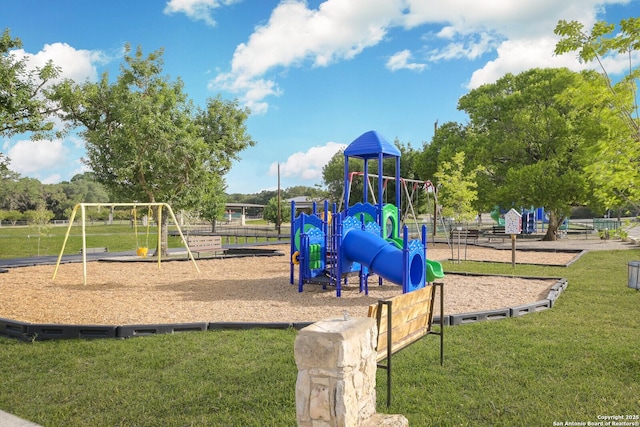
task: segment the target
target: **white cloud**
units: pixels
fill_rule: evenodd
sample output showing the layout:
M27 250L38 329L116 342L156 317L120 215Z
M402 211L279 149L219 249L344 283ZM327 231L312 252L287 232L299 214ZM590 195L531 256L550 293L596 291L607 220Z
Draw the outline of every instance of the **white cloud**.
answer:
M541 68L566 66L577 67L579 64L572 58L552 56L556 40L550 37L545 39L529 40L516 40L503 42L497 50L499 56L494 60L487 62L483 68L477 70L473 73L468 85L470 89L476 88L486 83L492 83L496 81L507 73L511 73L516 74L532 68Z
M168 15L176 13L184 13L186 16L195 21L202 20L208 25L214 26L216 23L212 16L213 10L223 6L227 6L236 3L242 0L170 0L165 6L164 13Z
M316 67L324 67L340 60L350 60L368 47L374 46L384 39L389 27L402 16L402 0L328 0L320 4L318 9L309 9L306 2L302 0L284 0L276 7L265 25L258 26L247 42L237 46L231 63L231 70L216 77L210 84L210 88L226 90L241 95L241 99L246 103L261 104L261 110L266 112L266 104L262 101L268 96L282 94L273 79L263 77L268 73L283 67L296 67L308 63Z
M305 66L326 67L338 61L351 60L364 50L387 40L389 31L393 29L408 30L427 25L439 27L420 49L429 53L427 59L431 62L458 60L480 61L486 55L493 56L470 77L469 88L494 81L507 72L518 73L526 68L565 65L571 62L566 58L553 56L556 39L552 32L559 19L578 20L590 29L606 4L628 4L629 0L522 0L515 1L495 0L476 1L455 0L325 0L315 9L310 8L305 0L282 0L272 13L266 24L258 26L246 42L237 46L228 72L220 73L209 85L210 89L221 89L233 93L257 113L266 112L268 107L266 99L283 93L275 79L276 73L288 68ZM408 46L390 57L385 65L390 70L408 69L423 70L428 64L413 60ZM573 59L573 68L583 68Z
M282 93L273 80L259 79L254 80L239 78L231 73L225 73L219 75L213 80L209 82L208 87L211 90L222 89L234 93L241 93L240 100L245 106L249 107L254 114L265 114L268 108L268 104L261 101L268 96L278 96Z
M427 66L426 64L411 62L412 56L411 52L407 49L405 49L396 53L390 57L385 66L392 71L395 71L403 69L407 69L416 71L420 71L424 70Z
M436 34L436 39L448 42L446 46L432 49L429 61L443 61L461 59L476 60L489 53L496 56L473 73L467 86L472 89L486 83L492 83L509 72L515 74L534 67L559 67L564 66L576 70L594 67L590 64L580 65L572 55L554 56L555 45L558 39L552 32L560 19L570 19L582 22L586 28L591 28L604 4L627 3L629 0L568 0L561 2L553 0L523 0L516 2L505 2L501 0L488 0L481 2L469 2L465 0L443 0L426 3L419 0L408 0L411 5L406 16L406 26L413 27L428 23L444 22L445 26ZM612 64L611 70L618 69L618 66Z
M455 40L448 44L442 48L434 49L429 56L429 60L434 62L459 59L463 59L474 60L480 58L482 55L495 49L498 44L497 40L499 36L492 35L487 32L481 32L463 37L458 37L458 33L454 31L445 31L439 32L439 35L443 34L443 38Z
M14 171L27 176L35 174L41 171L59 166L66 161L68 150L64 146L62 140L40 140L36 141L28 140L19 140L8 149L7 155L11 160L10 168Z
M55 173L53 174L48 176L39 181L43 184L56 184L61 182L62 181L61 176L60 174Z
M468 85L470 89L476 88L484 84L494 82L509 72L516 74L532 68L565 67L575 71L590 69L601 71L599 64L594 61L582 65L576 58L575 54L553 55L557 38L548 37L535 40L516 40L503 42L498 49L498 56L495 60L487 62L484 66L473 73ZM629 57L624 55L608 55L601 60L610 75L622 74L628 72L629 62ZM640 52L635 52L631 59L633 66L640 64Z
M302 180L309 180L317 181L322 179L322 169L338 151L346 148L346 145L333 142L329 142L325 145L312 147L306 152L298 152L291 155L285 162L280 164L280 170L281 176L288 178L294 178ZM273 176L277 175L278 163L272 163L269 169L269 175Z
M97 66L107 63L109 59L106 54L100 51L80 50L76 49L65 43L55 43L51 44L45 44L43 48L40 52L34 54L28 53L21 49L11 51L18 58L24 58L29 68L43 67L50 59L57 66L61 68L61 79L70 78L77 82L82 82L86 80L94 81L98 78Z
M75 135L71 135L67 136L66 141L71 143L76 149L84 149L85 147L86 141L81 138Z

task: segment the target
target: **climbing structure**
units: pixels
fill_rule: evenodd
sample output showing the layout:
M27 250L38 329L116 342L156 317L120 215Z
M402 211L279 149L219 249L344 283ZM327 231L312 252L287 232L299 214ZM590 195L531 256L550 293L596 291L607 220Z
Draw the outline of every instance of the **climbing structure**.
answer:
M426 283L443 276L441 264L427 261L426 226L422 226L420 239L410 240L407 227L400 227L400 151L376 131L368 131L355 140L344 151L345 160L344 181L345 189L349 188L349 158L358 158L364 161L364 176L369 176L369 161L377 160L378 192L377 203L368 203L368 180L364 180L363 201L350 205L350 191L344 191L343 211L339 211L325 201L321 212L315 203L310 213L296 214L296 204L292 201L292 217L290 283L294 283L297 269L298 290L302 292L305 284L312 283L335 287L337 296L341 295L342 284L347 282L350 277L355 276L359 278L360 291L368 294L368 279L371 274L377 274L380 285L383 279L402 286L403 293L424 287ZM388 158L395 160L395 204L383 204L383 162Z

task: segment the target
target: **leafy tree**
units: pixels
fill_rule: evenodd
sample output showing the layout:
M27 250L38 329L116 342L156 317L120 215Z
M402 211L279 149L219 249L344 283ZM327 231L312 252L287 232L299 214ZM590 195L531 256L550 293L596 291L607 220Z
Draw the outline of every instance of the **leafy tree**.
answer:
M248 201L249 203L253 203L257 204L266 205L272 197L277 197L277 191L275 190L264 190L259 193L255 195L250 199L253 201Z
M590 32L585 32L583 24L576 21L559 20L554 32L563 38L556 45L555 54L561 54L574 51L578 51L578 59L582 62L596 61L600 67L610 92L614 95L626 93L621 103L617 102L615 96L611 99L623 120L632 130L636 140L640 140L640 125L637 98L637 87L636 82L640 77L640 68L633 68L633 55L640 50L640 17L620 20L620 32L615 34L615 25L602 21L596 22ZM627 55L629 64L629 71L622 80L617 83L613 82L603 62L605 55L613 53ZM624 99L629 95L634 102L630 105Z
M51 227L50 221L54 218L54 213L41 206L34 210L25 211L24 215L30 225L34 227L37 231L38 240L37 245L37 255L40 256L40 250L41 238L46 236L48 231Z
M9 201L13 195L13 184L20 179L20 175L18 173L11 171L8 167L3 169L0 165L0 209L9 209Z
M456 223L461 223L472 220L475 217L476 211L473 206L473 202L477 199L477 193L475 189L477 185L475 181L479 168L474 170L469 173L465 173L465 154L463 150L454 154L451 162L447 161L441 162L435 176L438 180L439 192L439 202L442 206L442 214L447 217L453 217Z
M67 198L74 204L83 202L88 203L104 203L109 202L109 196L104 186L97 182L96 182L94 174L87 172L83 174L77 174L68 182L64 182L60 184Z
M115 82L111 83L106 72L97 83L87 82L80 84L67 81L57 87L55 99L59 100L65 112L64 118L74 125L82 127L81 136L86 140L87 156L86 163L92 170L97 180L107 188L113 201L168 202L176 209L202 209L207 189L218 188L223 175L230 169L232 161L239 159L238 152L255 143L247 133L245 123L250 110L239 108L237 101L224 101L219 97L207 100L205 109L195 107L184 92L182 80L171 81L162 75L162 51L155 51L145 57L140 47L132 56L130 46L126 45L123 65ZM161 251L166 251L166 214L162 223L163 237Z
M292 186L294 187L289 187L283 190L281 194L283 198L288 199L301 196L307 196L315 200L322 200L327 198L327 192L318 187L300 186Z
M2 184L2 188L0 192L0 208L8 210L16 210L23 212L36 209L42 204L44 199L43 186L38 179L25 177L14 180L5 180Z
M225 213L226 197L224 190L224 185L222 179L218 179L215 184L205 189L202 197L202 202L198 210L200 217L210 222L212 226L212 232L215 232L216 221L221 219Z
M70 204L65 193L64 193L62 185L58 184L47 184L42 186L43 202L46 208L54 214L54 218L61 219L65 218L65 211L69 206Z
M594 190L593 194L606 209L630 206L640 211L640 125L637 95L637 83L640 76L640 68L633 66L633 58L640 49L640 18L622 19L617 33L614 25L600 20L589 31L585 31L584 26L576 21L559 21L554 32L562 37L556 46L555 53L577 52L579 61L584 62L596 61L603 73L597 74L567 96L567 102L572 104L577 110L589 112L593 118L593 128L599 130L600 138L591 153L591 160L586 169ZM629 67L627 73L618 82L614 82L605 65L605 57L614 54L625 55L628 59Z
M340 205L344 198L344 151L338 151L323 168L323 181L327 189L328 199ZM396 139L394 143L401 153L400 162L400 177L407 179L419 179L416 167L419 152L412 148L410 144L405 144ZM350 191L350 204L356 203L363 200L364 178L352 179ZM396 173L395 168L395 158L385 158L383 165L383 175L394 177ZM349 158L349 172L364 172L364 167L363 159ZM395 184L387 184L383 202L395 203ZM369 160L369 174L377 175L377 160ZM376 200L377 198L377 178L371 178L370 183L373 188ZM406 200L402 199L403 203L401 210L405 208ZM368 200L371 201L371 191L369 189ZM420 206L420 201L416 204Z
M53 123L50 119L51 114L56 111L56 106L48 101L48 84L59 76L60 70L50 61L42 68L28 69L25 59L18 59L11 51L22 47L21 39L11 37L9 29L5 29L0 38L0 136L9 137L20 133L32 132L32 137L39 139L53 130ZM0 172L7 167L8 159L0 152Z
M416 156L415 168L421 180L430 180L436 188L439 184L438 171L443 162L453 162L455 154L465 152L464 174L470 173L482 165L476 159L482 152L480 145L476 142L478 139L471 124L467 126L456 122L447 122L437 128L430 143L423 146L423 150ZM478 197L471 202L476 212L481 212L493 207L486 199ZM485 174L476 174L476 190L480 193L482 188L487 187Z
M6 210L8 211L3 211L3 214L4 220L8 221L14 226L16 225L17 221L22 220L24 216L23 213L17 210Z
M10 172L9 167L10 160L5 156L1 153L0 154L0 179L5 176Z
M344 187L344 150L339 150L322 169L323 181L328 193L328 199L332 202L339 204L342 203ZM359 159L349 158L349 172L363 172L363 162ZM362 195L362 183L353 181L354 183L351 194L358 195Z
M436 173L441 162L447 161L451 161L456 153L460 151L466 151L467 137L467 128L463 125L456 122L446 122L437 129L430 143L423 146L423 150L417 155L416 164L416 169L421 179L436 181Z
M291 206L283 200L280 201L280 222L278 215L278 200L276 196L268 201L264 209L263 218L266 220L274 223L276 229L279 229L282 223L287 221L291 215Z
M487 202L505 207L526 207L535 206L544 207L549 212L550 220L545 240L554 240L558 227L569 213L571 206L584 202L588 197L586 179L583 169L588 160L585 153L598 137L584 130L575 131L590 122L585 118L586 113L577 112L571 105L561 100L561 94L581 83L585 75L564 69L533 69L517 75L507 74L495 83L481 86L461 98L458 107L469 114L477 148L473 153L478 162L486 167L483 178L491 185L480 189L479 196Z

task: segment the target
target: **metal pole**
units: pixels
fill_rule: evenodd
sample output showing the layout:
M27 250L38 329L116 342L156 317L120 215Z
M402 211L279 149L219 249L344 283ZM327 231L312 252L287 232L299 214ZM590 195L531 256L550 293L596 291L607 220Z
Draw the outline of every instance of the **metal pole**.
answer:
M81 204L82 229L82 245L83 253L82 251L83 271L83 283L86 287L87 282L87 278L86 255L86 218L85 205Z
M162 247L162 237L161 233L162 225L162 212L163 206L161 205L157 207L158 211L158 219L157 217L158 222L157 226L158 230L158 241L157 245L158 249L157 254L158 252L158 269L162 268L161 267ZM168 246L167 249L168 251Z
M68 226L60 253L58 257L52 278L52 280L55 280L57 273L66 245L74 220L79 205L78 204L74 206L70 219L69 226Z
M280 179L280 165L278 162L278 170L277 168L278 176L277 183L278 187L277 194L277 225L278 239L281 233L281 220L282 222L281 213L281 196L280 191L281 193L280 184L281 186Z
M197 272L199 273L200 271L198 266L188 245L187 241L184 236L180 227L177 221L174 213L171 207L167 204L165 204L170 214L172 219L177 226L177 229L184 245L185 245L189 258L192 262Z

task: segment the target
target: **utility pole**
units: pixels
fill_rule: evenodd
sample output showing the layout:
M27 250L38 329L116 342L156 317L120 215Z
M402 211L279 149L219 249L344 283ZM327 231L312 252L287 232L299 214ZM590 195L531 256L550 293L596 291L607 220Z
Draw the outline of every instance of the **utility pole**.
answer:
M277 192L277 226L278 238L280 237L281 231L281 224L282 220L281 215L281 203L280 182L280 164L278 161L277 176L278 174L277 187L278 187Z
M438 202L437 193L437 187L433 185L432 184L434 194L433 221L432 235L435 243L435 239L437 230L437 218L438 214L437 209L437 200ZM437 118L434 124L434 139L438 130L438 120ZM444 232L448 231L445 228Z

